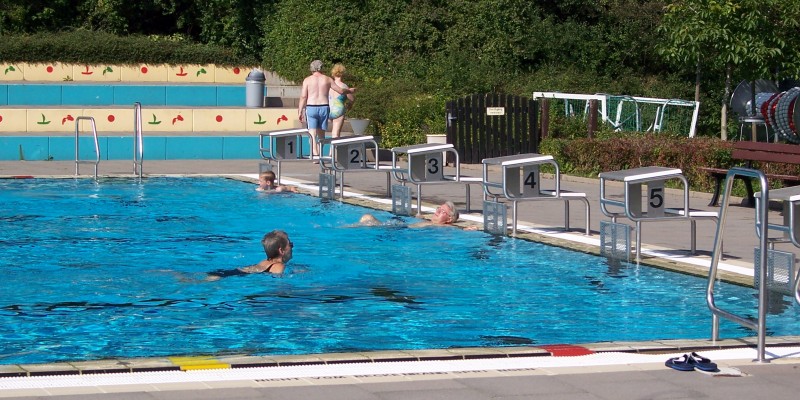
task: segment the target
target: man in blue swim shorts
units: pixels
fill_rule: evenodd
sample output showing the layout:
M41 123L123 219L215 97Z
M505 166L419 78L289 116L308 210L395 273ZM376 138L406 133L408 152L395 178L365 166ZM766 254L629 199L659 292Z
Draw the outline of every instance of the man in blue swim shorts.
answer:
M354 93L356 88L345 89L336 84L332 78L322 73L322 62L319 60L314 60L310 66L311 75L305 78L303 82L298 110L298 114L300 122L305 122L312 135L312 157L315 163L319 163L318 158L320 154L319 142L323 139L327 128L327 123L330 110L328 100L329 90L333 90L338 93L343 94Z

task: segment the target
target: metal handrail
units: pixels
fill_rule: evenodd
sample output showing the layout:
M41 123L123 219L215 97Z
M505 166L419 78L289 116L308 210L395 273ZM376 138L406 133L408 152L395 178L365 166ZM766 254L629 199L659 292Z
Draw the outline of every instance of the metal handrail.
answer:
M100 160L100 154L99 145L95 121L93 117L84 116L80 116L75 119L75 175L79 176L79 165L83 163L88 164L94 164L94 177L96 181L98 177L98 167ZM79 145L80 129L80 121L86 120L91 123L93 137L96 157L95 161L85 160L80 159Z
M766 176L762 171L744 168L737 167L729 169L726 178L726 185L716 231L709 274L706 297L708 306L712 313L712 341L719 340L719 317L723 317L746 327L757 331L757 362L765 363L770 361L765 359L767 274L766 262L767 258L767 240L769 187ZM762 200L757 206L756 212L760 214L763 220L758 229L760 247L759 258L758 313L758 317L755 321L750 318L742 317L717 307L714 300L714 288L717 278L718 265L721 255L722 236L727 215L728 202L735 176L745 176L759 179L762 190ZM800 298L796 295L800 303Z
M133 173L141 179L143 172L143 148L142 125L141 102L134 102L134 127L133 136L134 140L133 153Z
M309 143L313 143L312 135L308 129L304 128L292 128L292 129L265 131L259 132L259 152L262 159L267 160L270 164L274 161L277 165L276 174L276 183L280 184L281 174L281 163L291 161L310 161L312 156L305 157L303 154L303 138L306 137ZM287 138L290 137L296 137L296 147L293 152L296 158L285 158L277 149L279 138ZM266 138L268 141L268 147L263 146Z

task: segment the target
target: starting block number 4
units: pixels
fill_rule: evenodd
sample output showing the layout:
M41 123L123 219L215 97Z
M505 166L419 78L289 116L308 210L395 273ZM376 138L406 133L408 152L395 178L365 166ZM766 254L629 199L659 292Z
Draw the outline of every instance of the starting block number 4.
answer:
M512 196L522 198L539 197L541 192L540 183L539 165L526 165L522 167L511 167L506 169L505 178L505 184L507 189Z
M541 188L540 186L540 182L539 165L527 165L523 167L523 173L524 177L522 195L525 197L539 197Z

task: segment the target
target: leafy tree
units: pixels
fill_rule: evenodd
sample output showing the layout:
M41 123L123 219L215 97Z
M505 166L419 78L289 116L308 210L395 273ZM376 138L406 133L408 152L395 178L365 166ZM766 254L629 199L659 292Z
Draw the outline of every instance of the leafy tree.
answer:
M659 47L659 52L667 60L683 68L694 68L696 72L696 100L699 99L702 73L725 75L725 92L721 99L722 109L721 137L726 138L727 114L727 104L730 93L731 78L733 73L750 80L772 75L772 71L779 68L783 76L800 76L800 64L797 50L800 40L796 35L800 14L800 3L795 1L775 0L679 0L666 6L666 12L659 30L665 36L665 40Z
M75 26L75 16L79 15L75 1L65 0L3 0L0 4L0 34L27 33L32 33L44 31L58 31Z

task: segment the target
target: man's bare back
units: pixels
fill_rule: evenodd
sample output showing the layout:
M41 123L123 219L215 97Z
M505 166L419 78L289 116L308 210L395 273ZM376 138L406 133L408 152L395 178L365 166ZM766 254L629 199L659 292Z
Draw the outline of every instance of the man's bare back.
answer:
M333 79L319 72L315 72L304 79L302 88L301 97L306 97L306 105L323 105L328 104L328 95L333 83Z
M325 137L324 133L327 128L328 117L329 113L329 89L341 94L354 92L356 88L344 89L336 84L333 79L321 72L322 64L321 60L313 60L310 67L311 75L304 79L302 87L300 101L298 107L298 117L301 122L308 124L308 128L312 135L311 140L312 159L318 157L321 150L318 145L319 141ZM315 163L320 162L315 159Z

